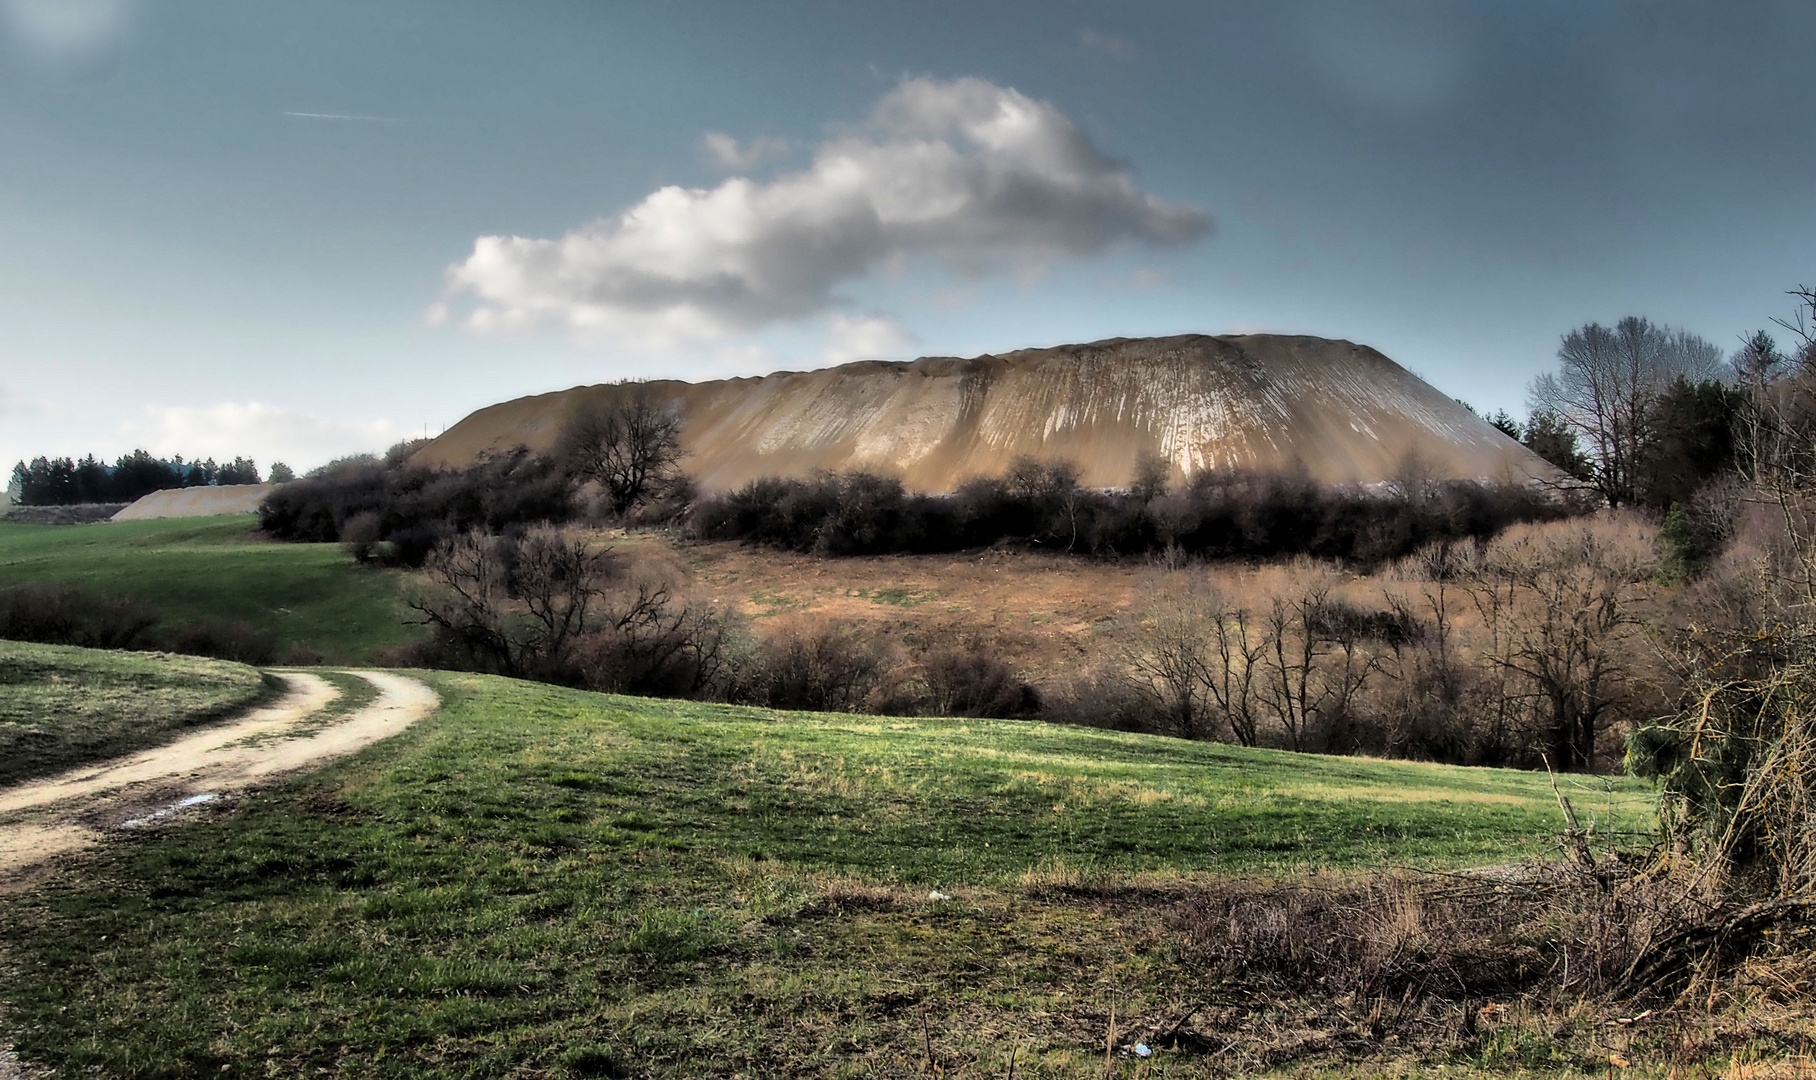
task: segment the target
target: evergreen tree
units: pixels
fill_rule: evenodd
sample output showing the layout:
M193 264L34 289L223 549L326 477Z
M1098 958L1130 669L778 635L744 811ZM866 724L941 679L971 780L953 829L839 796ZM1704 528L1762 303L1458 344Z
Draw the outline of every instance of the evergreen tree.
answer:
M1708 481L1734 467L1737 457L1736 426L1747 404L1745 391L1711 380L1694 383L1680 376L1661 392L1649 408L1646 420L1651 435L1642 449L1638 470L1638 503L1661 511L1673 506L1688 506L1694 493Z
M1579 445L1576 432L1556 413L1549 410L1541 409L1534 411L1524 428L1522 442L1536 454L1575 480L1588 482L1593 474L1590 461Z

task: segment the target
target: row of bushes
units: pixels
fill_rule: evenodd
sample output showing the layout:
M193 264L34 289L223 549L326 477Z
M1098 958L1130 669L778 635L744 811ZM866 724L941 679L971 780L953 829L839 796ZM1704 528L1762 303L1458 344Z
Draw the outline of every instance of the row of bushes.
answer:
M533 454L523 447L487 456L465 469L441 469L409 463L427 440L410 440L393 446L382 457L363 455L334 462L271 494L259 509L266 533L283 540L346 543L358 559L419 568L438 545L476 529L490 533L521 532L535 525L561 524L581 516L650 522L669 521L683 514L694 496L691 482L679 468L681 420L673 405L633 386L620 392L580 397L569 405L550 455Z
M1406 481L1382 491L1321 485L1304 475L1223 471L1199 473L1184 487L1102 491L1083 488L1069 465L1019 464L1002 478L975 478L950 495L910 494L896 479L866 474L823 474L810 479L766 478L700 503L689 518L695 535L825 555L927 554L972 549L1010 540L1062 551L1107 555L1173 551L1202 557L1267 559L1300 555L1373 564L1399 558L1433 541L1485 538L1515 523L1561 518L1575 511L1574 505L1528 485L1454 481Z
M534 523L562 523L573 519L580 511L569 476L552 460L520 448L463 469L434 469L405 463L416 444L405 442L381 457L363 457L340 462L272 491L258 509L262 529L272 537L290 542L345 542L359 560L419 568L438 544L474 528L498 533Z
M475 670L612 692L725 701L801 710L1014 717L1035 714L1040 704L1035 690L977 647L956 644L909 652L843 623L788 623L758 638L734 616L688 600L661 573L633 564L579 532L545 526L494 536L474 530L438 544L423 564L428 586L408 601L429 634L398 658L409 664Z
M241 620L214 618L182 623L167 623L157 610L132 599L102 596L67 586L28 584L0 589L0 639L101 649L165 651L259 665L277 662L314 663L321 657L295 646L281 647L273 635Z
M1515 523L1560 518L1582 508L1529 484L1431 480L1408 468L1406 477L1377 489L1321 485L1305 474L1208 470L1169 490L1164 462L1149 462L1127 490L1085 489L1075 465L1022 459L1001 476L973 478L951 494L911 494L897 478L861 473L759 479L735 491L698 501L683 477L664 483L634 506L638 521L686 521L693 535L829 556L944 553L1010 542L1102 557L1163 552L1209 558L1265 559L1300 555L1372 564L1399 558L1432 541L1486 538ZM275 539L346 543L359 559L419 568L436 545L474 529L497 533L591 517L625 516L602 489L564 455L542 456L520 447L458 470L407 464L417 444L405 443L380 458L349 459L277 489L260 506L261 525Z

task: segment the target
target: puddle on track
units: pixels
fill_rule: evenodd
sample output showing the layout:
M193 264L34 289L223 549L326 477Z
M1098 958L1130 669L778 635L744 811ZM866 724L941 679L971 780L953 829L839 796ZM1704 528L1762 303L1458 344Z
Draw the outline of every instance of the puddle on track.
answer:
M124 829L137 828L156 822L190 808L214 802L221 798L218 794L210 792L190 796L170 805L150 813L121 822L119 827Z

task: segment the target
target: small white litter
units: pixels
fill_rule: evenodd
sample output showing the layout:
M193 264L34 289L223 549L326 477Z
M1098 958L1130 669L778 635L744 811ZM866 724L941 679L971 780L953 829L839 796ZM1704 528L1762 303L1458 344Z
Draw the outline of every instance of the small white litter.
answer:
M1142 1058L1146 1058L1152 1055L1152 1050L1144 1043L1137 1043L1133 1049L1136 1056Z
M928 899L934 901L943 901L952 899L952 897L937 890L929 891Z
M215 801L219 796L213 793L204 793L188 797L172 805L137 818L130 819L121 823L121 828L132 828L141 827L189 808Z

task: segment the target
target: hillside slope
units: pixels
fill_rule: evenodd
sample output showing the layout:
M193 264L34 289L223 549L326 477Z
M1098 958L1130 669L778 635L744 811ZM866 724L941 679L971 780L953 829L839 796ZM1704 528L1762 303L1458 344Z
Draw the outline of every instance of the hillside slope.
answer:
M1551 851L1562 820L1545 774L1300 755L1035 723L810 714L611 697L485 676L420 672L445 702L435 720L239 806L102 852L41 901L0 905L0 943L9 964L6 1022L26 1059L68 1076L368 1076L908 1077L933 1075L926 1060L954 1062L946 1076L1004 1077L1015 1045L1026 1076L1101 1078L1105 1022L1114 1004L1128 1039L1190 1019L1191 1002L1231 1000L1229 977L1197 952L1189 904L1229 873L1503 862ZM1326 1034L1364 1030L1379 998L1359 995L1341 1019L1254 993L1255 1031L1302 1054L1355 1044ZM1652 817L1645 783L1591 787L1598 828L1644 828ZM1161 1053L1154 1076L1225 1075L1234 1054L1208 1058L1152 1036ZM1242 1014L1206 1016L1200 1024L1233 1045ZM1461 1077L1454 1019L1438 1030L1448 1067Z
M1088 486L1126 485L1141 453L1159 453L1185 475L1209 468L1303 469L1321 482L1371 482L1392 478L1413 455L1436 477L1518 479L1551 475L1548 464L1373 348L1338 340L1274 335L1191 336L1115 340L966 358L935 357L906 362L864 361L821 370L697 383L662 381L644 385L676 402L686 416L687 469L706 491L725 490L762 476L862 469L899 475L911 489L949 491L968 476L999 474L1020 455L1076 461ZM546 451L575 398L623 393L623 386L593 386L509 401L476 411L422 449L414 460L432 465L457 465L518 445Z
M256 534L257 518L247 516L198 519L166 519L97 523L80 528L0 522L0 588L24 584L66 586L101 596L126 598L148 606L161 615L166 627L217 620L242 621L273 636L281 649L295 643L333 663L367 660L385 648L406 643L416 631L403 623L398 608L401 573L358 565L338 544L267 543Z

